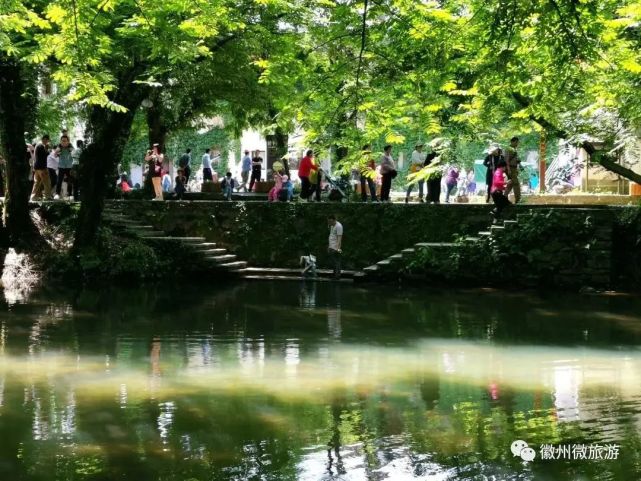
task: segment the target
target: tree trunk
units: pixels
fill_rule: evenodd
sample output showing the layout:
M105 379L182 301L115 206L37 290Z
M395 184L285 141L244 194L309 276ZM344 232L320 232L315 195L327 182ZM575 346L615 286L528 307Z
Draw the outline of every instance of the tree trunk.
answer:
M6 234L11 245L23 248L35 247L41 244L37 240L42 240L30 216L28 201L30 194L29 174L30 168L27 155L24 134L27 127L28 119L33 117L35 99L31 95L27 79L24 78L24 71L16 59L0 56L0 137L2 144L2 149L6 157L7 190L4 208L4 225L6 229Z
M124 148L130 134L135 113L141 104L147 93L147 88L132 82L136 74L132 71L122 78L113 101L129 109L125 112L118 112L99 107L93 107L89 121L88 128L92 141L83 153L80 160L81 170L82 203L80 209L73 250L77 252L94 244L100 223L106 195L109 189L115 185L117 175L116 168L122 158Z
M150 149L154 143L160 144L159 145L160 152L165 153L166 137L167 139L168 130L162 117L162 111L161 107L158 103L161 99L155 98L153 106L147 109L146 118L149 132L148 133Z
M166 140L169 130L165 124L160 103L160 95L155 95L152 99L153 104L146 112L146 118L148 129L149 149L155 144L159 144L159 149L161 153L165 153ZM143 185L144 192L151 198L155 196L150 175L147 175L144 180ZM165 155L164 157L163 170L169 172L170 164L170 159Z

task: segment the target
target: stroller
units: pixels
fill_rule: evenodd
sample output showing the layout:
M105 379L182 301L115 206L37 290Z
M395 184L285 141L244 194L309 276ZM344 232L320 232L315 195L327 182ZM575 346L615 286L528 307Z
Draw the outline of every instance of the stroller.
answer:
M343 202L347 202L351 193L352 186L348 179L338 178L334 178L327 172L321 169L320 172L322 172L329 187L328 200L332 201Z

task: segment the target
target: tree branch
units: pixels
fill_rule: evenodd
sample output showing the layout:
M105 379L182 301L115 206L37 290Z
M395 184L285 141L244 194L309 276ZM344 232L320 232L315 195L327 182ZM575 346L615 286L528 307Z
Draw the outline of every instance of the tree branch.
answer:
M621 165L604 156L599 156L598 161L601 166L610 171L636 183L641 184L641 175L628 168ZM543 117L530 114L530 120L538 124L542 127L549 133L559 138L567 139L572 136L568 132L556 126ZM512 96L521 107L526 108L530 106L532 101L518 92L512 92ZM596 149L588 141L581 143L581 147L585 149L591 158Z

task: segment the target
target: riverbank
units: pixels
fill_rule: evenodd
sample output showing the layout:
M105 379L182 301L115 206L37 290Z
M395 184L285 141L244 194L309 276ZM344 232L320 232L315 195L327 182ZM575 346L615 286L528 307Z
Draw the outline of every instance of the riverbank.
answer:
M403 258L402 253L419 244L453 245L463 240L475 247L491 227L490 206L473 204L429 205L422 204L292 203L192 201L174 202L108 201L107 207L122 212L123 216L163 236L174 236L176 241L157 244L129 232L114 231L107 218L98 244L80 259L69 259L62 241L50 266L83 279L120 277L129 280L150 280L166 277L200 275L225 280L234 278L203 269L199 258L180 242L181 238L202 239L201 243L214 247L211 252L223 251L254 268L279 269L298 269L300 255L317 255L319 267L327 266L327 215L335 214L346 230L343 245L343 269L358 271L391 257ZM595 247L599 252L597 263L601 282L589 282L573 264L566 265L562 271L573 288L590 287L635 290L640 285L639 270L641 227L641 209L628 206L566 206L518 205L508 212L508 219L524 218L537 214L536 228L524 223L510 238L510 251L526 260L520 266L529 274L554 269L556 258L566 258L578 244L581 255L593 256ZM439 283L477 286L496 285L483 263L471 258L466 262L459 252L446 251L438 258L444 270L466 275L464 283L455 276L433 276L431 272L417 272L415 258L412 267L405 263L386 280L420 282L437 279ZM58 202L32 206L51 231L72 235L76 205ZM592 242L591 233L570 225L581 226L587 222L599 230L599 242ZM542 215L550 212L558 214L553 229L544 230L549 223ZM515 285L539 284L550 277L541 276L535 281L528 275L529 281Z

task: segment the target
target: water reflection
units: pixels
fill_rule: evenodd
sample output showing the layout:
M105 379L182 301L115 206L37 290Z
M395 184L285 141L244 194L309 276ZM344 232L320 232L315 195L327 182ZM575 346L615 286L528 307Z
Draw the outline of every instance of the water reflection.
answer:
M313 305L301 303L301 286L280 284L261 291L251 285L222 292L220 298L185 295L187 309L161 305L149 292L128 294L141 303L107 302L106 295L126 300L124 292L79 293L72 302L51 292L25 305L15 305L0 321L0 479L314 479L385 480L420 479L600 479L638 479L641 474L641 352L637 347L639 332L632 322L641 311L633 300L580 299L598 315L591 319L566 299L549 301L541 311L542 298L501 296L501 304L473 294L451 295L404 292L399 300L375 292L332 286L315 286ZM513 458L508 448L513 439L526 439L531 444L614 442L622 445L618 463L533 463L528 466ZM606 320L604 312L617 313Z

